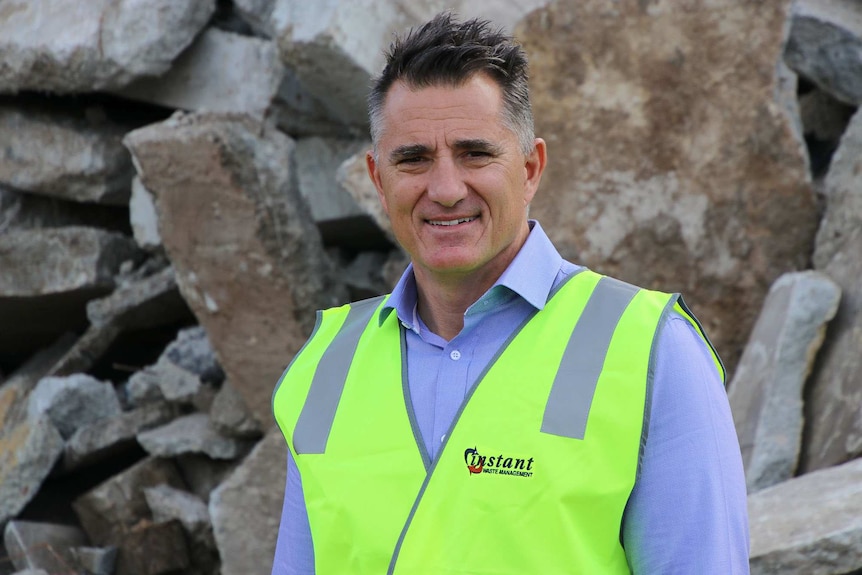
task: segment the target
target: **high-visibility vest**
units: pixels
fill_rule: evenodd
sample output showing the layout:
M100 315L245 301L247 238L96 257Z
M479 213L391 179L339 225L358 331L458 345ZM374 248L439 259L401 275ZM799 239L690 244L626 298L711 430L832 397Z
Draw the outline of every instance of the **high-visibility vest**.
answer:
M382 297L319 312L315 332L285 372L273 396L273 411L301 474L318 575L404 574L408 575L493 574L601 574L630 573L621 540L622 515L638 474L658 329L673 308L704 333L677 296L645 290L586 270L570 278L510 339L471 390L447 435L436 460L430 461L418 432L406 379L406 335L394 313L379 321ZM716 367L724 374L716 354Z

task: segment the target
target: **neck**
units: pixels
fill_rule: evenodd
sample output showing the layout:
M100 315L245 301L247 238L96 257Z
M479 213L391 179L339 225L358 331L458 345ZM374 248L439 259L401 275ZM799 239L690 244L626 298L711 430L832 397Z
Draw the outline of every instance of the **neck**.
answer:
M465 312L474 303L492 286L500 274L491 277L479 278L472 274L464 276L449 276L441 278L414 268L418 295L418 312L426 326L434 333L448 341L454 338L463 329Z

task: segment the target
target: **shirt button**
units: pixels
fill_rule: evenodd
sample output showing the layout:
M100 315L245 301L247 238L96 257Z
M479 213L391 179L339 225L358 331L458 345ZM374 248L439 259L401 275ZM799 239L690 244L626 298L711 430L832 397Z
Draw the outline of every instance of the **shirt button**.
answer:
M455 361L459 360L461 356L461 352L457 350L454 350L450 352L450 358Z

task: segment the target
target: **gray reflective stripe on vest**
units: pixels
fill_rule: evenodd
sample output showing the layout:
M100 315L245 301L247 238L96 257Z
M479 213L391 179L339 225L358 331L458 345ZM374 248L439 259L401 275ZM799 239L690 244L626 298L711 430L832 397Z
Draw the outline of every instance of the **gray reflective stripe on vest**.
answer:
M593 291L572 333L563 355L560 366L553 382L543 417L541 432L577 439L584 438L590 408L613 333L625 309L638 291L638 287L604 276Z
M323 454L325 449L350 366L361 336L383 298L378 297L352 304L345 320L338 333L324 352L314 374L310 388L295 428L293 438L295 451L302 454Z

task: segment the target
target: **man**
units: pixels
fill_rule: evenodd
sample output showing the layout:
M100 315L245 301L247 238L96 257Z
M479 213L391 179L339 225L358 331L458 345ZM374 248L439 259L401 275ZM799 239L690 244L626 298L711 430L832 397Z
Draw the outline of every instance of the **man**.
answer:
M675 296L639 289L564 261L527 212L547 162L546 143L533 135L525 55L519 46L481 21L456 22L445 13L395 42L369 99L373 149L367 158L368 170L399 241L412 260L389 298L377 298L320 313L316 330L284 375L273 397L273 409L290 449L284 509L273 570L275 574L480 574L606 574L621 573L736 574L749 572L746 497L739 450L723 386L723 368L696 321Z

